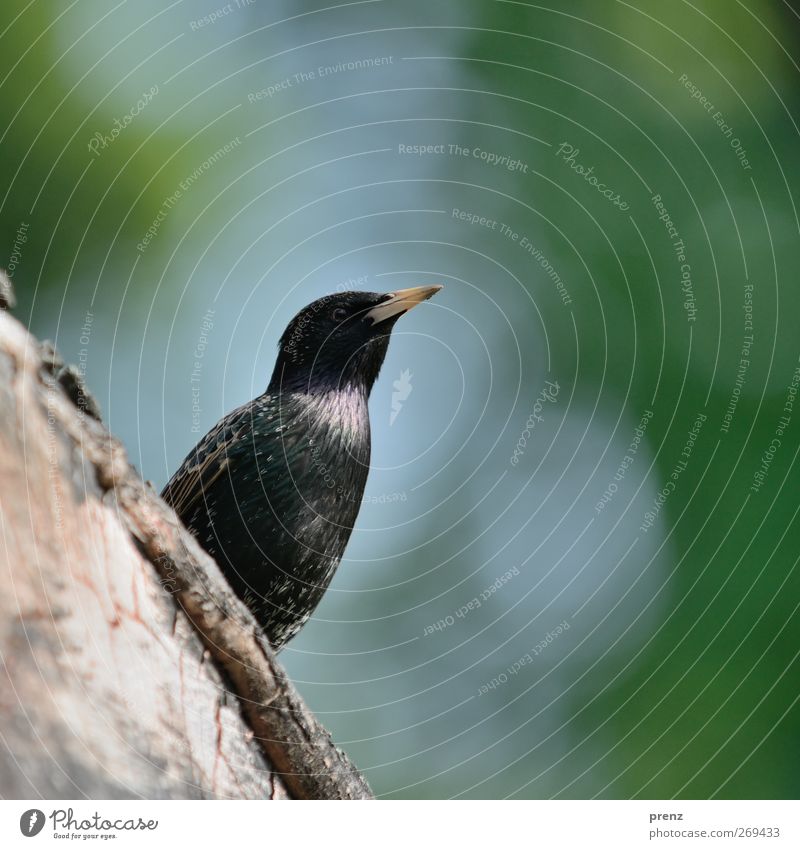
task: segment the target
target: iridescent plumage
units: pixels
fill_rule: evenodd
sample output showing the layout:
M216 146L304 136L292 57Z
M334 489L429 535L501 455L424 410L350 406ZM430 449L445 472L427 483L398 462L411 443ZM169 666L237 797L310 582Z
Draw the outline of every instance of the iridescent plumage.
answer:
M282 647L307 621L326 590L343 555L360 507L370 464L369 394L384 360L393 323L408 309L430 296L441 287L424 287L388 294L348 292L329 296L309 305L292 320L283 335L273 376L265 393L228 414L191 451L161 494L203 546L212 555L239 596L248 604L274 647Z

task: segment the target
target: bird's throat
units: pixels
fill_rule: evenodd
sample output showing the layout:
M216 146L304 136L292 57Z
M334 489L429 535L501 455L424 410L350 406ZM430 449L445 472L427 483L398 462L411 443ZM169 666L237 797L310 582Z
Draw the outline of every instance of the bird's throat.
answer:
M334 450L353 454L356 460L369 462L370 431L368 401L367 394L360 387L346 386L337 389L304 393L291 392L287 399L287 407L294 410L309 438L318 445L322 444Z

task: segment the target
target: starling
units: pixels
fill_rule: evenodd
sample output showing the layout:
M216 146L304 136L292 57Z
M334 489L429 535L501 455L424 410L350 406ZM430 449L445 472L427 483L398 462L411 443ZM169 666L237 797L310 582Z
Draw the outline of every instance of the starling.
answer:
M161 494L217 563L233 588L253 613L273 647L279 650L308 620L328 586L341 559L359 511L369 469L371 446L368 398L385 357L392 328L399 317L443 287L425 286L387 293L345 292L325 296L306 307L291 320L280 341L278 358L266 392L225 416L191 451Z

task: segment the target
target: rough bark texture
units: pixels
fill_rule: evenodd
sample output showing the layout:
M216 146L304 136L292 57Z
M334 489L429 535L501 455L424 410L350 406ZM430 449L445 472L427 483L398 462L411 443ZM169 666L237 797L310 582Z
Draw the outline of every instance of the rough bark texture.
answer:
M302 702L241 602L232 594L214 562L198 546L171 511L129 465L123 446L106 431L75 370L63 367L52 349L37 343L13 318L0 310L0 797L176 798L370 798L370 788Z

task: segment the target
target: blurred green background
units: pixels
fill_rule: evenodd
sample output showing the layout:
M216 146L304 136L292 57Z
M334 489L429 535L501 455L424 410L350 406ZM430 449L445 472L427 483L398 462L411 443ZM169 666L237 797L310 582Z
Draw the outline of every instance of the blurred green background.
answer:
M348 554L315 618L281 656L304 696L383 797L796 797L800 791L798 450L800 446L797 164L800 18L791 4L779 2L436 2L369 0L335 5L234 0L47 3L7 0L0 25L1 264L14 276L20 320L78 364L142 475L160 487L194 443L223 413L264 390L280 332L300 306L338 287L381 290L442 281L445 291L399 324L372 401L374 467ZM392 422L393 385L407 369L412 390Z

